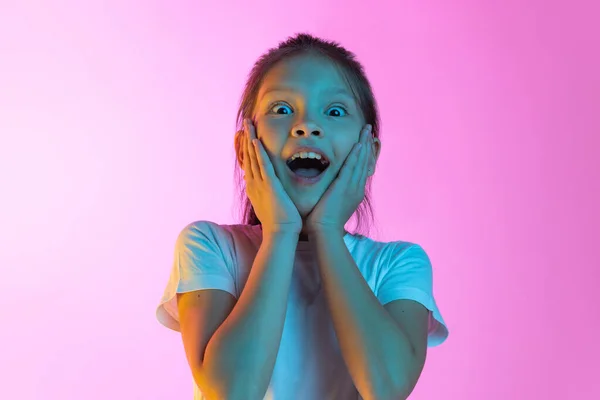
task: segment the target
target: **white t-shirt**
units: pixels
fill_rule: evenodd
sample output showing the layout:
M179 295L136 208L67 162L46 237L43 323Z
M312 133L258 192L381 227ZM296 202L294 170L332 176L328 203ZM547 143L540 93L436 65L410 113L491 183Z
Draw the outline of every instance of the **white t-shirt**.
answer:
M308 242L298 241L285 321L280 346L271 380L264 399L284 400L305 399L362 399L354 385L343 359L320 283L320 275ZM221 225L208 221L197 221L185 227L177 239L173 266L168 283L156 312L158 322L169 328L179 332L179 319L175 293L206 289L220 289L228 292L238 299L247 280L252 264L261 244L262 232L260 225ZM345 243L365 280L382 305L397 299L409 299L419 302L429 310L428 348L443 343L449 334L433 296L432 268L426 252L417 244L399 241L384 243L347 233L344 237ZM194 384L194 400L205 399L198 387Z

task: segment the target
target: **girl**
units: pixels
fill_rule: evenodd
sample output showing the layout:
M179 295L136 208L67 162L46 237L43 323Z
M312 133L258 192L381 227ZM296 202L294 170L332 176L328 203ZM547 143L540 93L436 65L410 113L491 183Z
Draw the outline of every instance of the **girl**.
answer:
M380 150L378 110L368 80L354 55L337 44L300 33L262 56L251 71L237 116L243 127L235 136L237 164L244 172L246 207L243 225L221 225L208 221L197 221L186 226L178 237L171 276L156 314L162 324L181 333L184 349L194 382L194 399L407 399L414 388L424 366L427 348L441 344L449 334L433 296L431 263L421 246L401 241L382 243L343 229L349 219L363 203L369 204L367 179L373 175Z

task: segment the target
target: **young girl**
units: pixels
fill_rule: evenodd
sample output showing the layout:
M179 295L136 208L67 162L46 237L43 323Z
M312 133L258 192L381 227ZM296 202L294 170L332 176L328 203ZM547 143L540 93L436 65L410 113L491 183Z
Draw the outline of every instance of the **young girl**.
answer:
M178 237L170 279L156 314L161 324L181 333L186 356L194 381L194 399L274 399L278 400L363 399L406 399L414 388L424 366L427 348L441 344L449 334L433 296L431 262L421 246L403 241L384 243L345 231L345 224L364 201L369 204L367 179L373 175L380 150L378 110L368 81L355 56L334 42L329 42L301 33L261 56L251 72L237 116L243 127L236 135L237 164L243 169L247 206L243 225L223 225L201 220L187 225Z

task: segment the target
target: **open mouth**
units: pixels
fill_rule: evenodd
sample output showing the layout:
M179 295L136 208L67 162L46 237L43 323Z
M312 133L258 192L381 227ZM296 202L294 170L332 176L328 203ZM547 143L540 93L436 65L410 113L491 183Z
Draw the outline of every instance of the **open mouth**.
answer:
M290 170L296 175L300 177L308 178L312 178L316 177L320 175L328 168L330 163L327 160L314 158L303 158L299 157L292 160L288 160L287 165Z

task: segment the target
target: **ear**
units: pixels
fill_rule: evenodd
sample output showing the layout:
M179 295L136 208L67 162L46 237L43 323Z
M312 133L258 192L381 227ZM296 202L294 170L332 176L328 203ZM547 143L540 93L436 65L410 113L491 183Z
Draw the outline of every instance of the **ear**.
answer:
M242 146L243 130L241 130L236 132L234 139L234 145L237 157L238 164L242 169L243 167L243 155Z
M381 148L381 141L377 138L373 138L372 151L372 155L369 160L368 163L368 167L370 171L369 176L371 176L374 174L377 162L378 159L380 154Z

